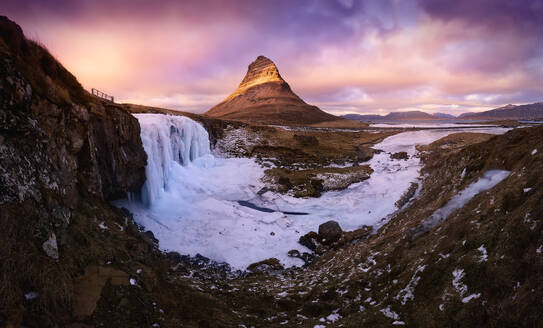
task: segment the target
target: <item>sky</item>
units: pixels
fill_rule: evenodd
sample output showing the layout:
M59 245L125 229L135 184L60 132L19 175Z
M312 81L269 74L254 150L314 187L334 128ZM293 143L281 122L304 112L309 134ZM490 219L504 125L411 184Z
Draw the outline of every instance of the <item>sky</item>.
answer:
M302 99L331 113L386 114L393 111L419 110L454 114L491 109L511 103L520 104L543 101L543 0L373 0L276 0L272 1L244 0L235 1L173 0L1 0L0 12L21 25L27 37L41 42L88 90L93 87L112 95L120 102L129 102L201 113L220 102L238 86L247 71L247 66L261 54L275 61L282 76Z

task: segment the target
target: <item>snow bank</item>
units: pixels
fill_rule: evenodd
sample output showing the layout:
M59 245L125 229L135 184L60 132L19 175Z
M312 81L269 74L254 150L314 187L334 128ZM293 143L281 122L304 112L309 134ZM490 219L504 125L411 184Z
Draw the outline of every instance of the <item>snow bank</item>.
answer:
M423 223L424 227L424 231L428 231L438 224L443 221L453 212L463 206L479 193L490 189L507 177L510 173L510 171L502 170L489 170L484 173L483 176L463 190L451 198L447 204L441 208L437 210Z

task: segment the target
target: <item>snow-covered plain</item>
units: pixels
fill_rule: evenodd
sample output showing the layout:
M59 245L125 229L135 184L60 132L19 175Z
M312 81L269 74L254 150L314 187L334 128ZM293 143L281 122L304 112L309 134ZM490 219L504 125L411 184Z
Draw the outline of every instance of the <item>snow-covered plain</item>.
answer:
M303 264L301 260L288 257L287 252L292 249L308 251L297 242L299 237L311 230L316 230L319 224L331 219L338 221L344 230L355 229L363 225L380 226L388 216L396 210L395 203L418 177L421 164L415 149L415 144L427 144L451 133L462 131L461 129L442 130L427 130L401 133L390 137L374 147L384 151L367 162L375 170L370 179L353 185L342 191L324 193L320 198L301 199L269 192L260 196L256 193L264 186L260 179L265 171L250 158L223 158L211 155L207 132L197 123L187 118L157 114L136 114L142 129L141 134L144 147L149 157L149 163L146 170L147 181L142 191L143 202L125 200L115 203L132 211L135 220L153 233L160 243L161 249L192 255L200 254L220 262L228 262L233 268L243 269L252 263L271 257L277 258L286 266ZM239 200L250 202L260 207L276 210L278 212L266 212L240 205ZM390 153L405 151L409 154L409 160L395 160L390 158ZM489 128L476 131L490 133L504 133L507 129ZM281 212L306 212L308 215L286 215Z

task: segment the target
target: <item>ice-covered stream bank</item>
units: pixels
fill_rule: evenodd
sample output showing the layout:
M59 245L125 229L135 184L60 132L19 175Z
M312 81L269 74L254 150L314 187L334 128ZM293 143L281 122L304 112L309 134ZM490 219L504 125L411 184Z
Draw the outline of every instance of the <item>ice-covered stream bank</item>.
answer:
M146 170L147 181L142 191L144 203L121 201L116 204L129 209L137 222L153 232L160 243L160 248L192 255L199 253L214 260L227 262L234 267L243 269L249 264L271 257L277 257L285 266L302 264L300 260L288 257L287 252L292 249L308 251L297 242L300 236L317 228L319 224L331 219L337 220L345 230L355 229L363 225L380 225L380 220L396 210L395 203L418 177L421 164L416 156L415 144L427 144L444 136L462 130L428 130L402 133L388 138L373 148L384 150L368 162L375 171L368 180L351 186L343 191L325 193L319 198L300 199L268 192L261 196L256 193L264 186L260 181L264 170L251 159L243 158L222 158L213 156L210 152L207 132L197 123L187 118L157 114L136 114L142 129L141 135L144 147L149 157L149 162ZM405 151L410 155L409 160L395 160L390 158L390 153ZM507 130L499 128L488 128L476 132L502 133ZM250 201L256 208L245 207L237 201ZM302 212L308 215L289 215L281 212ZM258 207L277 210L277 212L262 212Z

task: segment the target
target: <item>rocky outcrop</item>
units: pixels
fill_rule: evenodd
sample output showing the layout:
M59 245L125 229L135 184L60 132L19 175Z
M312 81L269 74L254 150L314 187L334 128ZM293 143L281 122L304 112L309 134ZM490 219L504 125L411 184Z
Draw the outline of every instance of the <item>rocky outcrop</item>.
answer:
M4 17L0 17L0 209L4 213L2 219L6 225L15 224L19 219L17 211L7 208L16 208L32 217L27 221L34 226L34 236L42 249L51 257L58 259L64 231L70 222L73 210L77 207L81 199L92 197L105 200L111 200L127 196L131 192L138 192L145 180L146 155L141 144L139 123L130 114L113 104L104 103L90 96L79 84L76 79L57 62L45 49L25 38L19 26Z
M236 90L222 102L209 110L205 115L219 118L272 124L293 124L300 125L342 120L341 118L334 116L306 103L292 91L289 85L281 76L275 64L269 59L260 55L255 61L250 64L246 75Z

